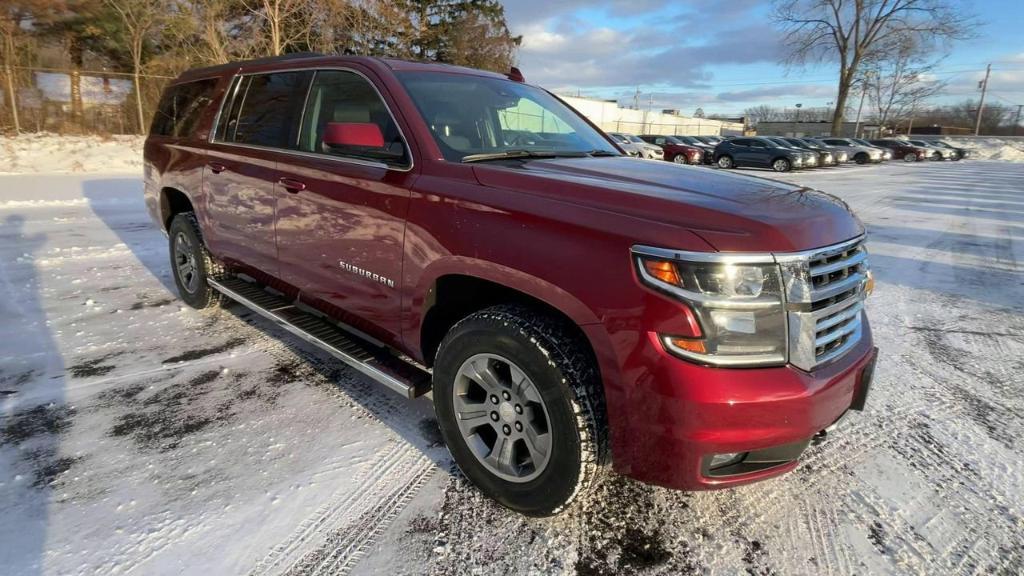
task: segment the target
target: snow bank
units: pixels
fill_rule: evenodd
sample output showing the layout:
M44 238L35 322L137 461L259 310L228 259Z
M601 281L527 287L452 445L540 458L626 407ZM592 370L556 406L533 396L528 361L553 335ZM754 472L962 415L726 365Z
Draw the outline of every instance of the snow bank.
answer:
M980 160L993 160L1020 163L1024 163L1024 138L1018 137L954 136L936 136L914 135L915 139L920 139L928 141L935 140L941 140L953 145L971 150L971 159Z
M140 173L142 168L143 136L65 136L47 133L20 135L16 137L0 138L0 173L63 173L86 172L121 173Z

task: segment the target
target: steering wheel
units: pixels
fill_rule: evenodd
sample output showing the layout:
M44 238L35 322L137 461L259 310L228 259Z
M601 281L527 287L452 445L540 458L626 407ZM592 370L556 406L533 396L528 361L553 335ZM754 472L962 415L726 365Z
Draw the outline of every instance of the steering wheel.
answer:
M531 135L524 134L520 133L515 135L508 144L513 146L520 145L535 145L536 142Z

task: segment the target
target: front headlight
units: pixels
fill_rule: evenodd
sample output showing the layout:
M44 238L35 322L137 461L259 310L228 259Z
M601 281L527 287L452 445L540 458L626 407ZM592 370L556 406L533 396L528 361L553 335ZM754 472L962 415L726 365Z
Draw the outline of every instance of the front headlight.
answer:
M781 365L786 362L787 325L783 303L781 272L771 255L756 255L748 257L707 254L675 253L670 256L656 253L647 253L647 249L636 247L634 252L639 278L648 286L680 301L692 310L700 327L700 335L696 337L682 337L671 334L658 334L659 338L666 350L683 358L707 364L723 366L750 366ZM694 258L687 261L688 254Z

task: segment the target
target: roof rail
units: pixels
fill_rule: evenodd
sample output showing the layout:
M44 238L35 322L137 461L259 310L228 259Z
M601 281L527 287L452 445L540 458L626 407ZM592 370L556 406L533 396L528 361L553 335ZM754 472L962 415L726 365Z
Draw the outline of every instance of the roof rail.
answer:
M275 56L230 62L206 67L187 70L181 76L187 76L204 75L236 69L241 67L266 64L311 58L324 57L325 55L321 53L311 52L296 52Z

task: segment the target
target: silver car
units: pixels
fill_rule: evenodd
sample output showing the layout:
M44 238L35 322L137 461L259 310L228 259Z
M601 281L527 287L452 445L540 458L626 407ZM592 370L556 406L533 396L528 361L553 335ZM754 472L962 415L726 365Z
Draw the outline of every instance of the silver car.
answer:
M928 149L930 153L930 159L937 160L948 160L958 159L958 155L954 149L942 147L930 142L922 140L908 140L909 143L916 146Z
M645 141L636 135L630 134L624 134L630 141L640 147L643 152L641 158L656 160L662 160L664 157L664 152L662 147Z
M867 146L863 146L848 139L843 138L823 137L814 140L847 152L849 159L858 164L875 163L883 162L883 155L881 150L877 148Z
M644 156L644 150L635 143L631 141L627 135L615 132L607 133L618 146L628 155L632 157L643 158Z

